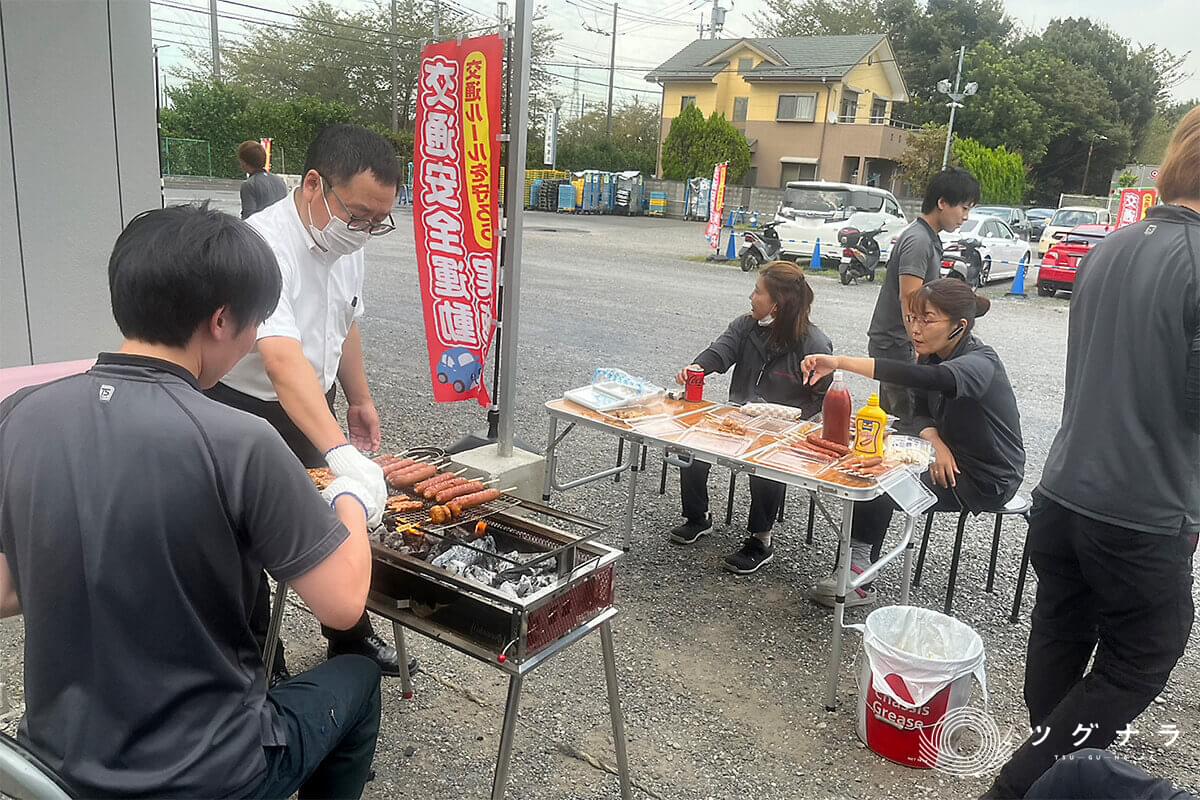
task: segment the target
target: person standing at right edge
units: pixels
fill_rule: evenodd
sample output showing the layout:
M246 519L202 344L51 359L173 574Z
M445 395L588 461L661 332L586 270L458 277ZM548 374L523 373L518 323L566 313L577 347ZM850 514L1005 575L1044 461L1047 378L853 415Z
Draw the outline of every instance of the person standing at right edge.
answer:
M1193 109L1176 128L1157 182L1163 204L1150 210L1146 219L1112 233L1083 259L1071 302L1063 418L1034 498L1027 544L1039 580L1027 653L1024 692L1034 733L1002 768L984 798L1020 798L1056 760L1084 746L1104 748L1159 695L1186 646L1193 620L1191 563L1200 529L1200 109ZM1079 745L1079 725L1091 733Z
M943 231L954 232L966 219L970 210L980 199L980 185L968 171L950 167L936 175L928 185L922 204L922 214L897 237L891 248L882 287L879 292L869 329L868 355L872 358L916 364L916 356L910 333L905 323L911 298L922 286L940 278L942 245L938 234ZM880 383L880 406L888 413L905 422L912 421L914 406L913 390L888 383Z

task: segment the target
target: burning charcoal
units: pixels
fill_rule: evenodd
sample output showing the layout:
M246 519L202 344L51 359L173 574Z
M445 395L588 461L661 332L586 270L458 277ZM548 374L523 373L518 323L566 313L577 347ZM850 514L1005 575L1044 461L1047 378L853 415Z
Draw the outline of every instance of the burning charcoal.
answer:
M462 545L454 545L430 562L435 566L446 568L450 562L461 562L465 566L481 564L486 561L492 561L486 554L478 551L484 551L495 554L496 550L494 540L490 537L486 537L477 542L473 548Z
M519 596L516 590L516 584L509 581L502 582L497 588L500 592L513 599L518 599Z

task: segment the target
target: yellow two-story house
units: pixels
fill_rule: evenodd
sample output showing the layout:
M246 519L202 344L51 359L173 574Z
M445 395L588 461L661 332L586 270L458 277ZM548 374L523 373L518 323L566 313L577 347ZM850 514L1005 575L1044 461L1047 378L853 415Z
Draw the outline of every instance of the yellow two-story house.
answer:
M716 110L744 133L752 149L751 170L742 183L760 187L781 187L792 180L821 180L868 184L895 190L899 158L907 145L907 127L893 121L896 104L908 102L908 92L886 35L869 35L736 39L703 39L692 42L645 77L662 87L661 122L658 172L661 176L661 146L675 117L689 105L696 105L706 117Z

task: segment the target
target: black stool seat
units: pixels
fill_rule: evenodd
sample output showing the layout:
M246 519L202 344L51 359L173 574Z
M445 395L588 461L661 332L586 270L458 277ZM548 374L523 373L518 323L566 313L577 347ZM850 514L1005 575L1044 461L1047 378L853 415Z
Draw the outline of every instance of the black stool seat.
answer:
M1003 517L1015 515L1024 517L1028 526L1028 514L1032 504L1029 498L1018 493L1002 509L979 512L983 514L993 514L995 519L988 573L985 589L989 594L993 591ZM966 521L971 512L964 509L959 514L944 607L944 614L951 614ZM913 582L914 587L920 586L934 514L939 512L929 511L926 515L926 522ZM1028 551L1026 539L1011 620L1015 622L1019 609L1028 563Z

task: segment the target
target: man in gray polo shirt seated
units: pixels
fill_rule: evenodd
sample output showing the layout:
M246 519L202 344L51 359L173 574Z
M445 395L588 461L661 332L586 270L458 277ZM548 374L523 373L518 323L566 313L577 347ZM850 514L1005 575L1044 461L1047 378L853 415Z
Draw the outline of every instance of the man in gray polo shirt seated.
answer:
M117 240L108 266L113 315L125 339L118 353L102 353L91 371L21 391L0 404L0 615L25 617L25 713L18 736L81 797L173 797L359 797L370 771L380 721L379 668L369 657L342 655L268 691L264 665L248 620L263 569L290 584L324 625L351 628L363 613L372 568L366 522L382 513L371 492L350 478L339 478L321 495L271 425L252 415L231 409L201 394L254 346L257 326L276 308L282 279L272 250L247 224L212 209L186 206L149 211L134 219Z

